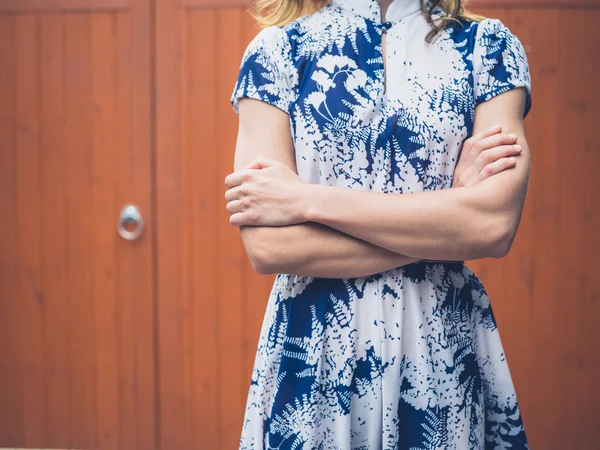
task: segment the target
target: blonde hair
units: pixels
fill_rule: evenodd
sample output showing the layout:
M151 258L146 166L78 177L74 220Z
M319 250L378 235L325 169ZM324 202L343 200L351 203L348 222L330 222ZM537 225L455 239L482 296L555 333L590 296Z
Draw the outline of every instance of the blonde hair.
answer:
M329 4L331 0L257 0L250 9L250 13L262 27L273 26L283 26L304 15L315 12ZM470 13L464 9L468 0L431 0L431 7L428 7L427 0L420 0L422 13L432 28L426 39L429 43L443 30L447 28L451 22L460 22L461 18L480 22L484 17ZM446 14L437 20L433 20L433 11L437 6Z

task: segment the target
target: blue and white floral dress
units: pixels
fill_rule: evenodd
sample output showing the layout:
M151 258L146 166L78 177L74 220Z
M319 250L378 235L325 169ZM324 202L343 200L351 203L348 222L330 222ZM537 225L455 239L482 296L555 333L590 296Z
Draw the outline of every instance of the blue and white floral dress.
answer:
M280 274L276 278L266 309L248 397L240 449L310 450L526 449L527 443L515 393L488 296L477 276L462 262L420 262L367 277L347 279L327 279ZM299 175L308 182L393 194L450 188L462 143L471 135L476 105L513 88L525 87L529 111L530 78L525 52L519 40L498 20L455 23L430 44L424 40L431 28L420 11L420 0L394 0L383 23L376 0L333 0L327 7L284 26L263 29L246 49L232 100L235 109L242 96L262 100L288 113ZM382 39L386 39L386 62L382 55ZM443 13L435 9L434 18Z

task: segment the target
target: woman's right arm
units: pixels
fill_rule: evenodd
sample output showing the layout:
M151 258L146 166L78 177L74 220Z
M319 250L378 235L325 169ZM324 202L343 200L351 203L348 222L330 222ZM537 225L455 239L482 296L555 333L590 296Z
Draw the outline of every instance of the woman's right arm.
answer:
M350 278L366 276L403 266L418 260L397 254L346 235L324 226L310 223L283 227L242 227L241 233L245 248L254 268L258 273L267 274L280 273L327 278Z
M306 223L287 227L241 227L241 236L248 256L255 270L263 274L279 273L328 278L350 278L367 276L409 264L418 260L406 256L394 253L319 224ZM281 162L296 171L295 156L291 135L288 114L266 103L252 99L239 99L239 127L235 155L234 169L239 170L247 166L260 154Z

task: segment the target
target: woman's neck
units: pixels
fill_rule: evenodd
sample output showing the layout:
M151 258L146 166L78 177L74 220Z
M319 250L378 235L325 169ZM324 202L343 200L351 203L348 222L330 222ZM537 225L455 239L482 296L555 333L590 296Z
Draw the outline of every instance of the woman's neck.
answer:
M393 0L376 0L379 5L381 13L381 21L385 21L386 14L389 7Z

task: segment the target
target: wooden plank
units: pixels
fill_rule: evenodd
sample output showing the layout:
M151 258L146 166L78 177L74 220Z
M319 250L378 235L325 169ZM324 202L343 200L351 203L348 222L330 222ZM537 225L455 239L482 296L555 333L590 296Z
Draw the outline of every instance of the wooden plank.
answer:
M600 440L600 418L597 412L597 406L600 402L600 389L596 384L600 376L600 353L596 345L600 340L600 329L595 318L600 317L600 278L597 273L600 250L600 210L597 194L600 190L600 178L597 174L597 169L600 165L600 142L596 139L597 131L597 119L600 115L600 91L597 87L597 75L600 71L600 62L598 58L586 58L585 53L597 51L600 35L598 25L599 13L577 17L582 30L579 53L579 67L581 71L575 81L588 88L584 103L572 105L586 108L581 114L584 135L583 144L583 158L585 162L581 175L582 179L585 184L585 191L582 199L584 224L582 246L583 258L581 263L583 270L583 298L585 302L583 306L580 339L580 350L582 357L580 367L582 377L579 382L577 402L581 409L580 414L583 419L578 445L579 448L593 448Z
M0 222L0 298L0 384L0 441L3 445L16 446L22 443L24 438L23 387L20 343L20 321L19 288L17 274L17 266L18 250L17 246L18 224L15 212L17 207L17 163L15 133L16 82L15 65L16 52L14 44L15 34L13 17L0 17L0 96L3 100L0 104L0 208L6 214Z
M188 242L183 242L181 233L183 204L182 195L180 112L181 41L178 12L174 2L167 0L156 0L154 14L162 19L156 22L156 38L155 42L156 62L155 66L156 100L155 165L157 232L156 236L158 319L158 356L160 400L160 438L159 447L180 450L190 448L190 438L187 419L188 399L186 395L184 351L184 328L187 323L182 305L183 289L181 276L183 247Z
M194 278L196 274L192 272L194 252L193 253L194 226L192 222L195 194L192 190L193 179L198 177L198 168L191 166L194 157L192 153L188 151L190 134L187 112L189 108L189 57L187 16L185 11L179 9L177 19L179 26L178 41L178 53L179 99L178 103L179 113L179 126L177 130L180 139L179 156L180 189L179 193L183 207L179 212L180 220L180 233L182 246L180 256L180 281L181 285L179 301L177 307L181 328L180 347L182 366L182 381L181 390L187 401L182 407L184 421L182 425L186 434L184 439L187 447L193 448L193 430L195 398L194 392L195 366L193 359L192 345L195 328L194 319L192 314L195 289ZM201 121L202 117L196 117L192 123Z
M78 11L82 12L118 10L128 9L131 4L131 0L3 0L0 3L0 14L5 13L21 14L28 13L57 12L73 12Z
M156 435L159 424L155 420L158 400L155 381L155 362L157 331L155 327L155 256L153 252L153 235L155 228L152 200L153 185L152 181L151 74L151 29L152 25L150 3L146 0L133 0L131 14L118 14L116 27L118 62L117 67L116 121L116 168L118 188L117 206L132 203L138 206L144 218L145 228L144 234L137 240L132 242L117 238L118 296L120 320L119 349L120 377L119 381L121 441L117 448L155 450L158 446ZM118 208L113 214L113 228L119 213Z
M45 404L46 397L44 377L44 332L45 298L42 286L40 228L40 180L42 168L40 162L39 73L39 31L37 18L33 16L19 16L15 19L16 85L16 108L17 206L18 274L20 290L19 301L21 308L21 335L19 340L21 347L23 395L23 412L26 423L24 441L25 446L42 446L45 442L46 429Z
M72 419L70 405L70 374L68 364L68 325L69 313L66 300L68 293L68 286L66 277L67 265L68 236L66 230L66 211L65 194L67 187L62 129L63 117L63 73L64 69L63 40L63 24L61 14L40 16L41 74L41 143L42 147L41 158L42 167L41 190L42 199L41 204L43 255L43 287L45 298L45 340L47 397L48 425L46 446L56 448L70 443L70 431L72 427Z
M91 99L93 105L91 147L91 174L92 180L90 204L94 235L92 243L94 258L92 280L94 295L99 300L94 303L94 312L96 335L96 390L98 405L98 444L100 448L118 448L120 444L121 421L119 398L120 391L119 380L119 346L123 337L120 333L119 300L117 294L117 269L115 221L119 208L116 202L116 194L118 183L116 170L119 156L115 140L116 98L117 94L116 83L117 62L116 19L112 13L90 15Z
M118 304L117 316L118 326L118 353L119 377L118 381L120 434L117 448L134 448L138 431L136 400L137 396L134 390L136 379L136 344L133 340L133 323L135 315L133 309L134 298L138 295L144 295L145 289L138 294L135 287L136 265L135 252L141 250L142 241L130 242L118 239L116 247L117 287L116 297ZM146 218L147 210L139 201L131 179L136 172L133 162L138 149L134 138L139 122L135 122L136 130L132 130L134 123L133 104L136 88L135 79L136 57L133 51L133 41L132 16L122 14L117 17L116 29L118 62L116 71L117 83L115 134L116 153L120 156L115 162L117 189L117 198L115 204L115 211L111 213L116 223L121 207L130 203L140 206L142 215ZM147 395L152 395L141 386L140 390ZM142 413L141 419L147 417L148 411ZM140 79L141 84L146 80L143 74ZM147 235L143 235L140 239L148 241ZM140 163L147 163L142 156ZM151 333L147 339L153 339ZM140 313L144 311L143 306Z
M194 371L192 375L193 393L192 417L203 425L192 428L192 447L223 448L220 443L218 410L219 406L218 389L219 385L218 350L217 345L197 345L201 342L218 342L218 331L221 325L217 320L219 301L216 281L218 268L215 262L217 258L217 211L224 207L218 194L221 181L214 169L218 162L216 117L214 113L217 103L217 96L214 88L217 84L218 72L213 64L207 65L206 61L217 61L216 37L218 11L203 10L186 13L183 20L187 23L186 33L182 33L188 50L184 55L187 65L182 90L182 98L188 98L188 106L182 105L182 116L186 119L182 129L185 139L181 149L189 162L187 169L188 188L190 193L189 206L192 230L191 239L187 246L191 251L189 287L191 291L191 315L193 319L192 351ZM203 176L196 176L201 171Z
M69 182L66 194L68 245L68 269L69 291L68 299L69 357L71 377L71 405L73 417L72 446L78 448L88 448L97 445L96 414L97 410L95 336L94 302L102 299L94 299L93 284L93 271L95 256L93 250L94 226L91 216L91 140L92 130L91 117L90 30L89 15L68 15L64 17L65 49L64 98L64 140L66 175Z
M585 323L583 278L586 268L582 265L585 245L583 200L586 194L586 183L582 176L582 168L589 162L584 160L584 150L586 141L585 128L587 120L593 120L588 115L589 90L593 88L582 83L582 74L589 69L585 66L590 48L582 23L588 13L584 11L561 11L559 26L561 37L558 41L558 48L560 65L557 103L559 131L557 138L557 145L561 152L560 180L558 193L559 207L557 241L559 245L560 267L558 273L558 288L554 298L560 305L554 318L554 328L558 337L555 341L554 367L548 368L558 374L560 389L554 390L554 408L560 412L560 423L552 424L560 427L560 433L554 434L554 448L587 448L577 444L589 431L590 420L582 415L583 411L577 401L581 385L587 385L581 375L582 366L593 350L582 341L582 323Z

